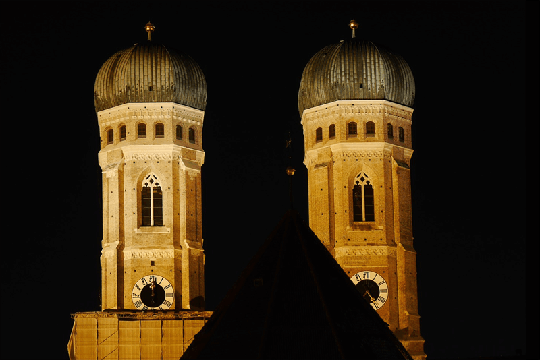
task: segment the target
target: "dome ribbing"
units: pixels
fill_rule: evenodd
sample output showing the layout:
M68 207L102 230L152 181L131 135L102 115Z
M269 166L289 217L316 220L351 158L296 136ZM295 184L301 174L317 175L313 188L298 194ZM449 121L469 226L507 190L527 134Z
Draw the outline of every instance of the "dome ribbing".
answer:
M207 84L203 73L198 64L190 57L167 48L163 45L148 41L142 44L136 44L129 48L117 52L106 61L99 71L94 86L94 101L96 112L126 103L149 102L173 102L201 110L206 110Z
M298 96L298 106L300 114L312 107L339 100L387 100L410 107L414 104L415 87L414 79L410 68L403 58L369 41L364 41L353 38L345 41L327 46L313 56L306 66L303 73Z

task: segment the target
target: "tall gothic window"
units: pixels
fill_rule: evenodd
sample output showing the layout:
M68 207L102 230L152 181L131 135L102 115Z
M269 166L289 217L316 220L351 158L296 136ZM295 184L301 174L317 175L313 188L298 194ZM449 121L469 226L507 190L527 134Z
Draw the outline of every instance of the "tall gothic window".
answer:
M335 138L335 124L331 124L329 127L329 137L330 139Z
M319 142L323 140L323 138L322 127L321 129L320 127L316 129L316 142Z
M373 188L371 181L366 173L360 172L354 180L353 194L353 221L356 222L375 221L374 195Z
M146 136L146 124L142 123L139 123L137 126L137 132L138 138L145 138Z
M160 123L156 123L155 126L155 138L164 138L164 124Z
M142 182L141 198L142 212L142 226L163 226L163 199L162 192L159 180L155 174L149 174Z
M349 122L348 125L348 135L357 135L357 123L355 122Z
M370 121L369 120L366 124L366 133L368 137L370 136L374 136L375 134L375 126L374 122Z

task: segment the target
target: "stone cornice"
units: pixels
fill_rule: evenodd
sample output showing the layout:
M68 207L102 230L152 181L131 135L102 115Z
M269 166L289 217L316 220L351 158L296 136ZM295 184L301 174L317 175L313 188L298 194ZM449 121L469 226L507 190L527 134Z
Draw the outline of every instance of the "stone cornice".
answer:
M303 114L301 123L305 126L305 122L317 121L324 118L335 115L350 114L383 114L393 119L399 119L411 123L412 114L414 110L412 108L385 100L340 100L318 106L305 110Z
M139 248L125 248L124 251L124 259L146 259L169 258L175 258L175 251L180 251L180 249L168 248L163 248L159 249L153 248L149 249Z
M396 248L387 246L344 246L335 248L335 257L354 256L396 256Z
M178 161L182 160L182 166L193 169L192 163L194 163L200 167L204 164L205 156L205 152L201 150L197 150L174 144L165 144L161 145L127 145L120 148L122 151L124 161L149 160L173 160ZM100 164L103 172L108 172L113 171L118 168L118 163L110 164L106 164L106 152L100 151L99 156ZM188 162L188 164L184 164L184 162Z
M110 109L102 110L97 113L99 125L103 128L111 125L117 123L142 120L153 121L169 119L180 120L184 122L198 125L202 125L205 112L200 110L191 108L186 106L170 102L152 102L148 103L130 103L117 106Z

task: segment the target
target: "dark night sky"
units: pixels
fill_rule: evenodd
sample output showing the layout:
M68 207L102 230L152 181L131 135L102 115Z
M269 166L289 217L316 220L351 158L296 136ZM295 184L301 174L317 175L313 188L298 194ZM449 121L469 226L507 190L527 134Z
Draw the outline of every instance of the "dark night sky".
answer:
M297 105L297 91L304 67L317 50L351 36L347 23L354 18L360 23L357 36L386 46L405 58L415 75L416 91L413 120L413 157L411 162L414 236L417 259L420 316L426 352L431 359L509 355L526 350L526 156L522 133L526 131L526 4L522 2L303 2L184 2L173 3L41 3L14 2L1 4L10 13L2 17L2 119L8 155L4 161L4 207L11 216L2 236L1 358L67 359L66 347L72 327L70 313L99 310L101 227L101 171L98 164L99 136L92 94L93 82L102 63L115 52L145 39L144 25L149 19L157 26L153 39L191 55L202 67L208 83L208 104L204 123L203 144L207 159L203 167L203 237L205 241L207 310L213 310L288 207L288 181L285 171L284 143L287 132L291 129L297 174L294 178L295 206L307 222L307 174L303 162L303 137Z

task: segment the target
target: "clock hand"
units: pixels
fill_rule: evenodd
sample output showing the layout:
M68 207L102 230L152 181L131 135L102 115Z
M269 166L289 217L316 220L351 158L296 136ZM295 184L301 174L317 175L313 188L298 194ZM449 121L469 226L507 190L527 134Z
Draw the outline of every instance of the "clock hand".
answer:
M364 294L364 295L368 294L366 295L369 296L369 297L373 303L374 299L375 300L371 295L367 289Z

